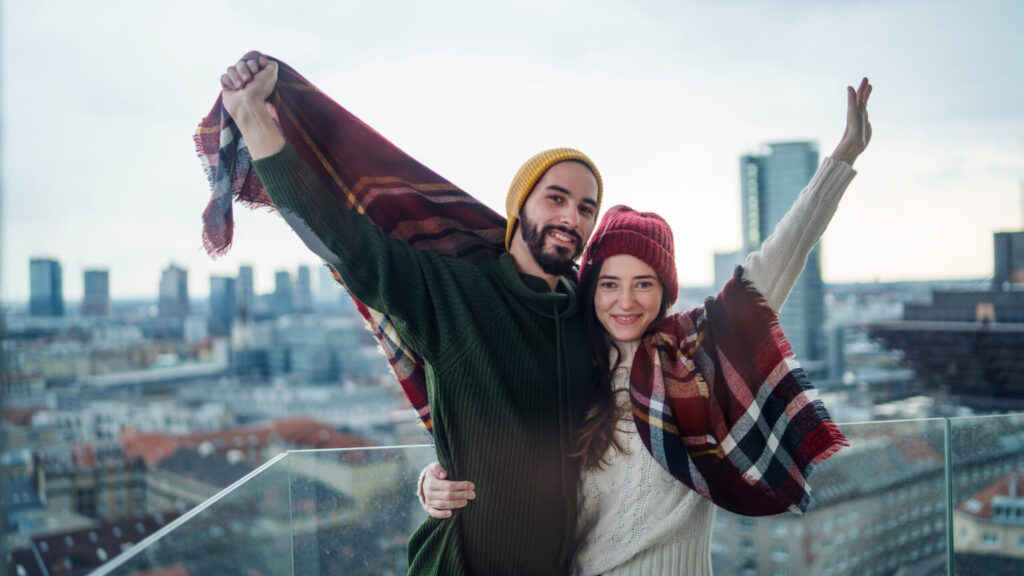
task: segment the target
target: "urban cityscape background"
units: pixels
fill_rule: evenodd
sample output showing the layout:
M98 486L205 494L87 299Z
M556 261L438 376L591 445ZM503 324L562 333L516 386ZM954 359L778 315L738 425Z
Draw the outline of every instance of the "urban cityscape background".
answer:
M717 514L712 551L716 575L944 575L949 557L957 574L1024 574L1024 139L1024 77L1005 65L1024 52L1024 6L1014 0L853 2L525 1L511 3L308 2L285 9L271 3L188 0L165 5L112 0L105 10L69 0L0 1L1 210L0 283L3 521L1 575L83 575L135 554L107 575L175 576L207 574L403 574L407 537L423 517L412 491L419 468L432 457L428 439L347 297L275 214L237 209L234 247L216 262L201 251L200 215L210 193L189 137L216 97L218 75L253 47L281 58L406 151L494 207L502 207L508 180L522 161L540 149L569 144L589 153L601 168L609 203L662 212L677 233L681 310L700 305L766 237L842 132L845 86L868 74L876 88L870 107L876 135L822 243L815 248L780 317L796 353L852 445L816 470L811 513L760 519Z

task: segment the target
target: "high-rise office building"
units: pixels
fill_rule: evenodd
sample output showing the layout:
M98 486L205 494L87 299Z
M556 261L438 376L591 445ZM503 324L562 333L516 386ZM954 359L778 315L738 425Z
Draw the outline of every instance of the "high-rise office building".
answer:
M209 304L210 308L209 327L209 334L213 336L229 336L237 308L236 301L236 279L228 276L210 276L210 291Z
M1020 284L1024 283L1024 231L1004 232L994 234L994 250L995 264L993 282L996 289L1002 289L1005 284L1012 283Z
M253 317L255 303L254 278L253 267L248 265L240 265L236 285L236 315L241 318L250 319Z
M62 286L62 273L60 264L57 260L40 258L30 260L30 303L29 310L31 316L64 316L64 306Z
M319 307L336 307L341 303L345 293L344 288L335 279L326 265L318 267L318 286L316 300Z
M713 254L714 262L714 284L711 291L716 292L721 290L729 280L733 277L736 267L742 264L744 259L745 254L741 251L734 251L732 252L717 252Z
M280 316L290 314L293 308L292 283L290 273L286 271L280 271L275 273L275 289L272 300L273 304L273 311L276 316Z
M159 288L158 309L160 317L178 317L182 318L188 315L189 307L187 271L171 263L162 273Z
M741 156L741 202L744 254L757 249L793 204L818 167L819 159L817 144L813 142L788 142L768 145L764 154ZM821 275L820 242L811 251L805 269L798 279L780 314L780 323L792 344L797 357L806 361L817 361L826 359L826 348L823 329L825 316L824 285Z
M105 316L110 315L109 271L105 270L85 270L83 275L84 283L84 295L81 307L81 315L86 316Z
M297 278L295 284L294 302L293 303L295 311L301 313L308 313L313 311L313 305L312 286L310 268L304 264L298 267Z

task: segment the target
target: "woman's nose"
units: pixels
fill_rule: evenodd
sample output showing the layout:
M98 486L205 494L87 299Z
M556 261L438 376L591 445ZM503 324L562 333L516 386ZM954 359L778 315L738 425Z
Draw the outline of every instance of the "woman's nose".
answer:
M628 310L632 308L635 302L631 291L627 289L622 291L619 297L619 307L623 310Z

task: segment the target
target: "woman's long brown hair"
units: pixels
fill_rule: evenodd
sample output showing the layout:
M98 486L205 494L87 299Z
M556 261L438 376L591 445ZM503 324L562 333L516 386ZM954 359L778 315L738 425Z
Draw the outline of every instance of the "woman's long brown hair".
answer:
M622 453L626 449L614 435L621 425L629 425L629 409L618 409L617 393L628 394L628 390L612 391L612 375L621 362L621 351L613 340L609 338L604 327L597 318L594 299L604 261L596 263L596 272L589 275L587 284L580 287L586 296L584 317L594 368L594 385L590 403L581 425L576 433L575 450L572 456L580 458L584 469L601 469L609 463L610 447ZM668 297L662 285L661 307L657 317L646 329L644 336L666 315L668 308ZM614 365L610 358L610 349L616 350Z

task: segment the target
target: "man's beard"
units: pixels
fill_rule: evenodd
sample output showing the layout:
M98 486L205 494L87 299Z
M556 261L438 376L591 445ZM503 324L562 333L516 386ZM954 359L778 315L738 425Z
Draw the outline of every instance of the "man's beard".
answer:
M583 250L583 241L576 232L560 226L550 225L538 230L521 211L519 218L523 238L531 254L544 273L552 275L567 275L573 270L573 263ZM570 254L569 249L563 246L554 245L554 253L545 252L544 248L547 236L550 230L557 230L573 237L576 241L576 249L575 253Z

